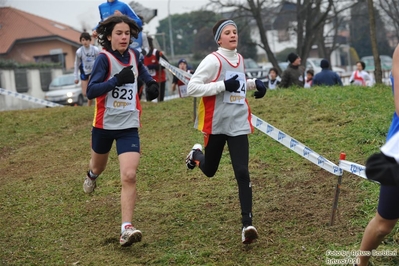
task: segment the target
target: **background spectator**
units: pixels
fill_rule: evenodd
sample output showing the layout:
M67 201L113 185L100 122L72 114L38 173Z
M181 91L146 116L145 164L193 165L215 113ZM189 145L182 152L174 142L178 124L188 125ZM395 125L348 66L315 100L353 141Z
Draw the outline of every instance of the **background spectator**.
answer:
M310 69L306 71L306 81L304 85L305 88L310 88L312 86L314 74L314 70L312 69Z
M175 76L173 76L172 87L172 91L173 93L176 89L176 87L178 88L178 92L180 97L186 97L188 96L187 91L187 84L185 84ZM181 59L178 61L178 65L179 69L192 74L194 72L188 68L188 64L186 60L185 59Z
M265 83L266 88L270 89L271 90L277 89L277 88L281 81L281 79L278 75L278 71L276 68L272 68L269 70L268 77L268 78Z
M366 66L364 62L362 61L358 61L356 64L357 70L353 72L349 80L351 84L363 86L372 86L374 83L374 81L372 77L365 71L364 70Z
M329 69L330 65L328 61L329 60L324 59L320 62L320 66L322 69L322 71L316 74L314 78L313 77L313 82L312 86L322 85L329 86L337 85L342 86L343 84L339 75L335 72Z
M301 66L301 59L298 54L294 53L290 53L287 58L287 59L290 63L287 68L282 74L281 82L279 86L279 87L283 88L287 88L293 86L295 86L303 88L305 79L304 78L304 74L305 70L303 66Z
M148 43L150 48L148 52L144 57L144 64L148 69L148 71L153 78L157 82L158 82L160 89L158 98L158 102L164 101L165 91L166 79L166 75L165 68L160 64L160 60L161 56L164 60L168 61L166 57L163 55L162 51L160 51L154 48L153 39L154 38L148 37Z

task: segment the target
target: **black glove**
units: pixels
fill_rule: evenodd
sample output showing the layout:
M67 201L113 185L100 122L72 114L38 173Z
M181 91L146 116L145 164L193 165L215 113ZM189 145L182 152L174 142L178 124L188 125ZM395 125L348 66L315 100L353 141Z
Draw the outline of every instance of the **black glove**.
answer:
M159 94L159 86L157 82L153 81L152 81L146 84L146 99L147 101L151 101L157 98Z
M238 92L238 90L240 87L240 83L237 79L238 75L236 75L231 78L227 80L224 80L224 83L226 91L233 92Z
M133 71L130 69L134 66L129 66L125 67L118 73L114 75L116 77L117 81L117 86L121 86L124 84L130 83L134 83L135 81L135 79Z
M259 80L255 80L256 87L257 91L254 94L255 98L257 99L261 98L265 96L267 90L266 87L263 82Z

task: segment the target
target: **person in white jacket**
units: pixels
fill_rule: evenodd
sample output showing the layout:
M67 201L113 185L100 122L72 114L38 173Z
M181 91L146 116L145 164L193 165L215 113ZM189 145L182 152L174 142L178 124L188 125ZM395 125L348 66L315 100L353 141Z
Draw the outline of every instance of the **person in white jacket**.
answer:
M75 84L79 84L79 78L81 81L81 86L84 97L86 97L88 83L92 70L95 60L99 54L99 48L91 44L91 37L89 33L83 32L80 36L80 41L82 45L81 47L77 49L76 53L75 58L74 68ZM92 106L92 100L88 100L88 106Z
M189 81L187 89L188 96L201 97L194 126L204 134L205 150L203 154L201 144L195 144L186 158L186 166L190 169L194 169L197 165L208 178L214 176L218 168L226 141L228 146L235 177L238 185L238 192L241 209L242 230L241 235L243 244L250 244L258 238L258 232L252 224L252 190L248 167L249 161L249 153L248 134L253 133L253 126L251 122L251 113L246 96L248 90L255 89L254 98L262 98L266 92L266 88L262 81L254 79L246 80L243 57L236 50L238 43L238 32L236 24L231 20L222 19L215 24L213 28L214 41L220 46L217 51L210 54L203 59Z
M357 70L353 72L349 80L350 83L355 85L366 86L371 86L374 84L374 80L372 76L367 72L364 70L366 66L364 62L362 61L358 61L356 64Z

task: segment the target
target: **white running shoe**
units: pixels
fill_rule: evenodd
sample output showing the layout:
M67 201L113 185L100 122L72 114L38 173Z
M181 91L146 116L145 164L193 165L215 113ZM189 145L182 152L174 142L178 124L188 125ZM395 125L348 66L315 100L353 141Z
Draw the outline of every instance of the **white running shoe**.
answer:
M186 164L187 168L191 170L195 168L196 164L196 163L193 159L193 153L198 150L202 152L202 145L200 144L195 144L192 148L192 149L189 153L186 158Z
M96 181L95 179L91 179L88 175L89 174L87 174L83 184L83 189L85 193L92 193L96 187Z
M258 233L255 227L253 226L247 226L242 229L242 243L245 244L250 244L254 242L258 237Z
M138 230L131 225L126 225L120 237L120 245L123 247L131 246L133 243L140 242L142 238L142 232L139 230Z

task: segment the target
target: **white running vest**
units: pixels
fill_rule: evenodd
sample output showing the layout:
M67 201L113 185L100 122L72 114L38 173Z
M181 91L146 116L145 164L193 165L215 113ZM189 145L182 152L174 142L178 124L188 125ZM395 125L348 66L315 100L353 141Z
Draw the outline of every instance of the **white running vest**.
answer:
M205 115L201 114L197 117L195 124L195 128L199 129L208 134L224 134L230 136L235 136L248 134L252 133L250 113L250 109L246 100L246 83L243 58L238 53L240 64L236 67L232 67L226 58L215 52L213 54L218 58L221 64L221 68L220 75L213 81L221 81L237 74L240 76L236 79L240 81L240 87L237 93L232 93L225 91L213 96L202 97L199 108L200 111L204 110Z
M117 129L138 128L140 125L139 117L140 111L138 107L139 103L137 99L137 80L138 72L136 59L134 53L129 50L130 56L130 62L126 65L117 60L112 54L104 50L100 52L107 55L110 65L109 79L115 76L114 75L118 73L125 67L129 65L133 65L132 70L135 76L135 82L116 87L111 91L108 92L104 100L104 107L103 128L106 129L116 130Z

